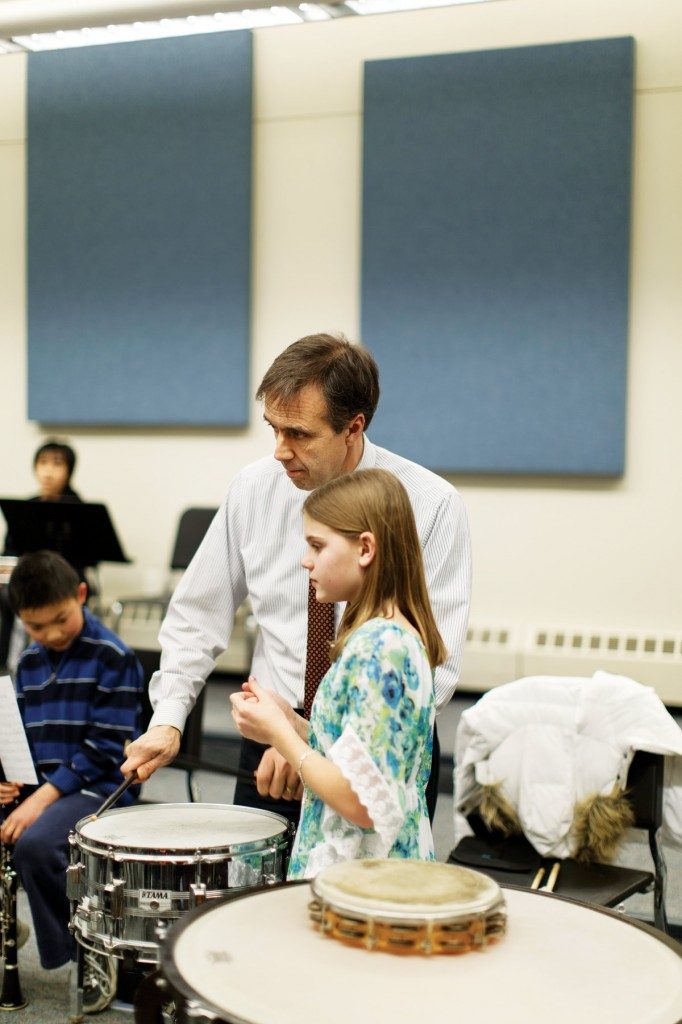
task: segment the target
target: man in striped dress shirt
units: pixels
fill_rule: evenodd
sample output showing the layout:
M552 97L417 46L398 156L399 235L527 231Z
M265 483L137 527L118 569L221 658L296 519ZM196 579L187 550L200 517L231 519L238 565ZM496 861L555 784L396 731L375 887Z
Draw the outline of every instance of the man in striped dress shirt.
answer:
M147 733L131 746L123 772L137 768L142 779L176 757L184 722L219 653L228 645L238 606L248 597L259 629L251 672L263 686L277 693L296 709L302 707L306 650L308 578L300 563L305 552L301 508L307 493L327 481L359 468L381 468L394 472L406 488L413 507L424 554L425 569L433 612L451 657L435 673L437 706L441 708L452 698L458 677L468 615L471 571L468 520L460 495L447 481L420 466L371 443L365 434L379 399L378 367L369 352L339 336L320 334L299 339L279 355L265 375L255 397L264 403L264 417L274 433L275 453L248 466L236 476L201 545L176 590L160 632L161 667L150 683L150 697L155 710ZM258 795L247 785L238 784L235 802L277 811L297 821L300 786L296 773L272 748L262 753L243 739L241 767L257 770ZM429 809L432 815L437 787L437 759L434 755L434 784ZM337 624L343 607L336 607Z
M35 788L7 782L0 783L0 804L20 803L6 815L1 832L3 842L14 844L14 864L29 900L41 963L45 969L58 968L70 960L74 945L68 929L70 916L66 890L66 871L69 861L68 835L78 820L95 811L123 780L119 768L125 742L139 735L143 673L135 655L84 606L87 588L73 568L56 552L42 551L20 557L9 581L9 597L33 643L20 656L16 676L17 699L39 782ZM132 802L135 796L129 788L120 798L119 806Z

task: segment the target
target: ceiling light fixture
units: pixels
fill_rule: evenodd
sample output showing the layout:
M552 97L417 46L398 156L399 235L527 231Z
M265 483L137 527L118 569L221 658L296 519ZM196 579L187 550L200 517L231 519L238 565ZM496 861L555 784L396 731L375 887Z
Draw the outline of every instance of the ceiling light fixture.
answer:
M0 5L0 54L20 50L35 51L225 31L251 29L325 21L342 16L381 14L482 2L487 0L327 0L273 5L266 0L131 0L34 0L1 0Z

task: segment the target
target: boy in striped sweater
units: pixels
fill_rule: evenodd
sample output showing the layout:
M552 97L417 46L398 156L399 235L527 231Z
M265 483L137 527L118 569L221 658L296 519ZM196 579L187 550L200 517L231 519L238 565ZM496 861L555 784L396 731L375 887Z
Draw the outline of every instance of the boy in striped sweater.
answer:
M68 836L78 820L94 812L123 779L118 767L123 759L124 743L139 736L143 671L135 655L84 606L88 590L69 563L54 551L41 551L20 557L9 581L9 597L32 642L19 659L16 676L17 699L39 781L38 786L25 786L9 781L0 784L0 803L6 805L1 834L3 842L14 844L14 864L29 901L41 963L46 970L67 964L73 953L73 940L69 933L69 905L66 895L66 869L69 861ZM130 788L120 797L120 806L134 801Z

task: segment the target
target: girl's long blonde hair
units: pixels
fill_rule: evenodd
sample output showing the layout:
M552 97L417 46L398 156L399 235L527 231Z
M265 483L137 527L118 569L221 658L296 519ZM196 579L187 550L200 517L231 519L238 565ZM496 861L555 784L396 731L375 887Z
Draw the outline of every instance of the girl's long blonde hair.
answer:
M435 622L427 590L421 549L413 512L406 490L395 475L383 469L358 470L333 480L310 493L302 508L310 518L351 539L357 538L364 532L372 532L376 541L376 555L364 573L362 585L357 598L347 604L331 654L332 661L337 658L350 633L370 619L385 614L393 603L420 634L432 669L445 661L448 653Z

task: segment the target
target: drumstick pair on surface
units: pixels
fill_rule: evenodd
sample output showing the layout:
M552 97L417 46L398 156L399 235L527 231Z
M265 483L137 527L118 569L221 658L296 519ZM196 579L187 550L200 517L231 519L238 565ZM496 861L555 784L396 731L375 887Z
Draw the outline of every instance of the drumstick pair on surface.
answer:
M545 873L545 867L539 868L531 884L530 889L549 892L553 891L560 868L560 861L553 864L546 883L542 886L540 885Z

